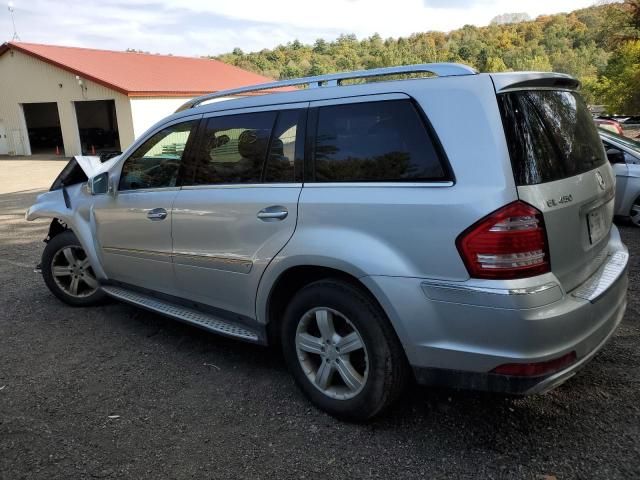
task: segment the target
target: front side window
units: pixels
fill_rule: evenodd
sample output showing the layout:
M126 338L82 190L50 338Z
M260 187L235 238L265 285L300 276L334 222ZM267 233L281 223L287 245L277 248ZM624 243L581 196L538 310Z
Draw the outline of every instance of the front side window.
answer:
M318 121L314 153L315 182L335 182L432 181L445 180L447 176L433 142L423 121L415 107L409 100L395 100L319 107L318 112Z
M196 121L189 121L168 127L156 133L141 145L124 163L119 184L119 190L132 190L154 188L164 188L176 186L180 164L188 141L193 131Z
M615 141L620 144L632 150L634 153L633 155L625 151L624 154L626 164L640 164L640 142L637 141L630 138L626 137L607 131L603 138L611 137L613 141ZM605 150L608 150L612 148L622 151L622 150L603 140L605 146Z
M243 114L220 117L215 117L208 119L206 129L196 156L195 185L210 184L245 184L260 183L269 145L270 136L277 116L277 112L256 112L258 113Z
M640 165L640 157L636 157L626 152L624 152L625 157L625 161L627 164Z

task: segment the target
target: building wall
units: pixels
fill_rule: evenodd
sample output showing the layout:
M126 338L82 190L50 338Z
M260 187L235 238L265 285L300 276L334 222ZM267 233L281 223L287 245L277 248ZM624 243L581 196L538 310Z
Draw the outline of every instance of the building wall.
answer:
M128 96L83 78L86 91L80 88L74 74L17 51L10 51L0 57L0 121L7 131L9 152L15 154L30 154L27 131L21 104L35 102L57 102L60 119L60 124L64 141L64 152L66 156L81 154L80 140L73 101L115 99L120 142L123 149L134 141L134 129L130 102Z
M163 97L131 97L130 101L133 123L133 127L134 137L137 139L150 127L167 116L171 114L190 98L179 97L181 98Z
M191 98L186 97L131 97L131 109L132 113L134 134L136 139L142 135L145 131L159 121L176 111L179 107ZM223 97L214 100L208 103L213 103L230 99L230 97Z

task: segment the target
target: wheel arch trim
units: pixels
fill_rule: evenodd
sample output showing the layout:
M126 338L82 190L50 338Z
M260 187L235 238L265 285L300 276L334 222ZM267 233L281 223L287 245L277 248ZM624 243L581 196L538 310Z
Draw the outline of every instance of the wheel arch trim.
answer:
M33 221L42 218L58 219L66 224L70 230L72 230L90 260L91 265L97 278L101 280L107 279L107 275L102 267L94 239L93 229L91 224L93 215L91 211L87 212L89 218L85 218L77 209L78 202L74 202L71 209L66 208L61 190L47 192L39 197L36 203L27 210L24 218L28 221ZM69 188L71 195L76 196L81 185L74 185Z
M406 339L406 332L390 300L373 279L356 266L348 262L332 257L317 255L313 256L306 255L299 257L291 257L275 258L264 274L259 285L256 300L256 318L258 323L267 327L271 334L275 333L272 329L273 325L270 321L270 314L271 302L281 281L288 272L297 268L313 268L334 270L338 274L350 277L372 297L378 304L387 317L396 334L405 348L403 339Z
M265 271L260 281L256 296L256 318L259 323L265 325L269 323L269 302L284 275L293 269L306 267L311 268L330 269L352 277L358 280L365 276L364 272L352 264L335 258L319 255L303 255L299 256L276 257Z

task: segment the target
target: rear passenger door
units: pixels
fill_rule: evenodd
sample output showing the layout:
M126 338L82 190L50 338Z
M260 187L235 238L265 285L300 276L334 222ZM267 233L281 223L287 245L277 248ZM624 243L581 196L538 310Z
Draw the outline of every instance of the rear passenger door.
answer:
M452 195L449 188L453 183L448 163L424 113L409 96L398 93L345 98L323 101L311 102L307 129L309 152L304 186L299 205L299 225L294 244L304 238L306 246L316 247L331 240L332 250L326 255L349 260L353 265L366 265L370 274L395 275L399 266L404 266L416 276L424 275L428 272L451 272L450 258L442 254L442 245L437 240L451 214ZM402 257L389 258L388 251L402 252Z
M219 112L203 120L196 149L191 162L186 168L183 186L174 203L173 216L173 248L175 277L180 296L235 314L248 319L255 317L255 295L262 273L271 260L291 238L297 222L297 205L302 186L304 128L308 103L292 104L281 110L257 109Z

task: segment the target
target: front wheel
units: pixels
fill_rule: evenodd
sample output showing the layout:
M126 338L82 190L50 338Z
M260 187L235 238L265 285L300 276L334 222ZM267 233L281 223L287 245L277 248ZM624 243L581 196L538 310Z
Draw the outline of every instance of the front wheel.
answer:
M330 279L315 282L301 289L294 297L287 308L284 316L281 335L283 352L289 368L299 386L315 405L330 414L343 419L362 421L370 418L381 412L395 400L402 390L407 380L408 365L401 345L385 314L373 299L359 288L343 281Z
M89 306L97 304L104 300L105 294L101 289L86 254L75 235L72 231L67 230L50 240L44 250L42 257L42 274L45 282L50 291L59 299L72 306Z

